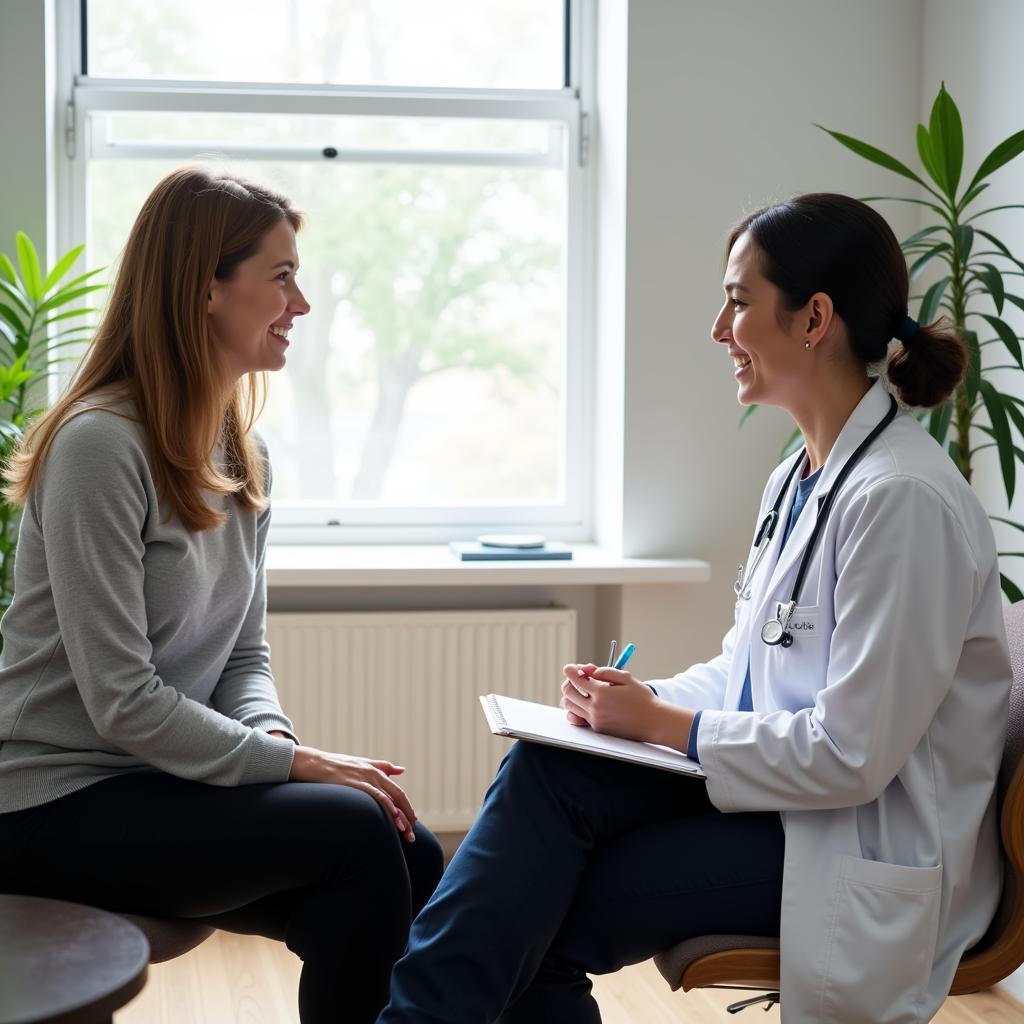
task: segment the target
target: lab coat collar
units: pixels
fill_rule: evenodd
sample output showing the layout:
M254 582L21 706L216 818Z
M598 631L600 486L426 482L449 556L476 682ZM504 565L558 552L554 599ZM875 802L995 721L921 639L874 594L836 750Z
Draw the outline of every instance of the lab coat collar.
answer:
M820 475L802 513L777 561L775 552L769 552L769 564L774 565L768 585L760 597L762 602L770 595L773 601L790 599L790 589L786 589L783 598L778 595L780 585L790 573L794 574L812 534L820 505L848 459L884 416L889 408L889 394L879 377L874 382L858 404L843 427L825 462ZM781 543L796 487L795 481L783 505L783 514L773 545ZM800 606L817 603L817 596L810 592L810 582L817 577L811 572L798 599ZM770 617L774 616L775 608L773 603L766 613Z

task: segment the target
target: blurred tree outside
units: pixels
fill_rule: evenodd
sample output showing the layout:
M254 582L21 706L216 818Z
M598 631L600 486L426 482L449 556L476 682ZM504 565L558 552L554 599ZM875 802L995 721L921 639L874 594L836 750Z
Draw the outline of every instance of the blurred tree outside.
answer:
M233 162L231 169L284 190L308 214L309 226L299 237L300 282L313 308L294 333L286 374L274 378L264 431L273 434L276 476L301 481L302 500L371 502L387 499L388 476L400 443L417 444L402 432L411 397L424 382L445 374L452 380L451 402L473 399L470 389L486 389L488 400L519 410L525 442L537 448L513 480L497 465L477 464L479 478L493 471L486 499L557 499L561 468L558 456L564 355L564 176L561 170L397 164L347 164L325 161ZM295 81L313 76L326 82L336 75L348 32L358 31L371 64L386 64L394 33L371 0L325 6L318 34L305 33L298 0L287 0L288 74ZM181 161L96 161L91 167L96 257L107 259L121 246L140 203L159 176ZM179 8L147 7L147 31L131 40L111 37L130 51L132 68L146 65L148 48L173 46L183 67L190 67L201 27ZM196 138L199 118L161 113L142 134L160 138ZM276 144L304 129L277 117L265 134ZM239 123L245 119L244 140L258 143L251 119L235 118L225 142L238 142ZM380 145L380 128L367 120L362 145ZM404 128L423 128L398 121L390 134L401 140ZM480 459L470 436L463 458ZM339 463L353 466L339 481ZM116 33L117 26L100 24L96 29Z

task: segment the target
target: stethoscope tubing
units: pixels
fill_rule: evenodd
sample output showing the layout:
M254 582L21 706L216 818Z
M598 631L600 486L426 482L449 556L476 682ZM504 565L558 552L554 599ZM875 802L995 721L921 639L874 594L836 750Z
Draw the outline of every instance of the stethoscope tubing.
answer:
M890 406L885 415L845 462L817 513L814 528L803 554L789 602L778 602L775 618L768 620L761 629L762 640L769 646L789 647L794 642L788 626L793 614L818 540L826 524L833 505L842 485L864 453L894 419L899 410L896 400L890 395ZM748 573L739 572L735 588L740 599L750 599L750 587L754 574L767 549L776 529L783 500L797 472L805 463L807 457L805 448L787 475L772 508L762 521L755 537L756 553Z

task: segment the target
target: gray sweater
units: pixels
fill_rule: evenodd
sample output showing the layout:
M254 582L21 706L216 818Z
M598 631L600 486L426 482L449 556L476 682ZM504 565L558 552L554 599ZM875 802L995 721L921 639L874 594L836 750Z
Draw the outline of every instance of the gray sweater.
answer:
M0 814L45 803L120 773L158 770L222 787L287 780L295 747L290 740L268 735L269 730L293 731L277 700L265 635L265 559L269 514L242 511L231 496L207 496L230 517L222 528L190 534L174 517L164 523L140 425L108 411L90 409L60 428L22 519L15 568L15 599L0 625L4 640L0 663Z

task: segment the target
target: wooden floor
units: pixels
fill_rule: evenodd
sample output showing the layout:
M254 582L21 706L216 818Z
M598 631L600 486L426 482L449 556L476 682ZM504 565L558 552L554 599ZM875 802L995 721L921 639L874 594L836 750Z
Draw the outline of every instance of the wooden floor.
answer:
M261 938L219 933L183 958L151 967L149 980L141 995L115 1016L115 1024L298 1024L295 1002L300 962L281 944ZM605 1024L698 1024L736 1020L750 1024L780 1021L777 1007L766 1013L755 1007L734 1018L725 1013L724 1006L743 994L699 991L673 994L650 962L595 979L595 992ZM935 1019L938 1024L1022 1024L1024 1008L1005 994L994 991L949 1000Z

